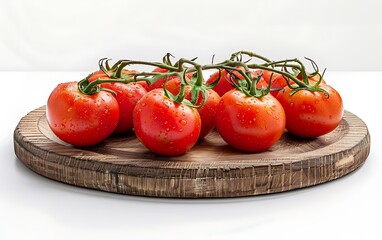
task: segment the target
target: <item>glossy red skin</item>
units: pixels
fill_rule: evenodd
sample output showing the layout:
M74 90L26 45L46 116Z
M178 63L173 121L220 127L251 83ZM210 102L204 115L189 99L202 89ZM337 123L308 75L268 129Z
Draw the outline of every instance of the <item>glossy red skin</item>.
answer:
M213 129L215 126L215 118L217 107L220 101L220 97L213 89L208 89L208 96L207 100L201 108L197 108L201 119L201 130L199 140L203 140ZM180 79L174 79L166 83L166 89L173 94L176 95L180 92ZM187 85L185 91L186 99L191 100L191 87ZM203 97L200 92L196 105L200 105L203 101Z
M285 129L285 114L281 105L274 97L269 94L261 98L248 97L238 90L231 90L222 97L218 107L216 115L216 128L223 139L231 146L239 150L252 153L264 151L268 149L280 139Z
M148 85L147 90L150 91L157 88L163 88L164 83L166 82L166 77L157 80L157 81L150 85ZM169 71L166 69L159 68L156 68L152 71L154 72L156 72L165 73ZM173 79L179 79L179 77L177 76L169 76L167 79L167 81L169 81ZM190 80L193 74L193 73L186 73L186 77Z
M118 124L115 130L114 129L114 134L120 134L125 133L132 130L133 126L133 110L139 99L141 99L148 91L140 84L136 82L126 84L122 83L102 83L100 87L112 90L116 93L115 97L118 103L120 110L120 114ZM99 78L103 79L107 79L109 78L106 74L102 73L101 74L97 74L90 76L89 81L91 82Z
M286 127L289 132L300 137L313 138L318 137L330 132L336 128L342 120L344 109L342 99L338 92L327 84L320 84L320 88L324 89L329 93L330 97L328 99L323 93L304 90L299 91L290 97L291 90L288 86L278 93L277 98L284 108L286 116Z
M46 114L49 126L56 136L65 142L77 146L88 146L96 144L104 140L113 132L117 125L119 117L119 107L117 101L111 93L103 91L93 95L85 95L79 92L77 82L60 83L52 92L48 99L46 110Z
M136 135L143 145L153 152L160 155L167 156L175 156L184 154L194 146L198 139L201 128L201 122L200 117L196 109L180 104L175 103L171 100L164 96L164 92L163 89L154 89L146 94L138 103L134 109L133 122Z
M222 70L220 76L221 78L217 84L217 85L212 89L220 95L218 96L222 96L227 92L233 89L234 87L229 83L234 79L230 79L231 75L226 70ZM211 84L217 80L219 76L219 71L217 71L210 76L206 83ZM262 79L258 82L257 87L260 88L265 88L268 86L266 82ZM261 72L259 71L251 71L252 77L256 77ZM239 79L243 79L242 75L238 72L233 72Z

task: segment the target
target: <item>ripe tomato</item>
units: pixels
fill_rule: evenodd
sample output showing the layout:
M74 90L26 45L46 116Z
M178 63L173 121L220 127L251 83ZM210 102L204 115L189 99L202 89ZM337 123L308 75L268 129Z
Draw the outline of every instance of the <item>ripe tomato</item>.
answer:
M157 88L163 88L163 86L166 81L166 77L162 77L164 78L159 79L155 82L147 87L147 90L150 91ZM159 68L155 68L153 71L153 72L166 73L169 71L167 69ZM167 80L168 81L172 80L173 79L179 79L179 77L177 76L169 76ZM188 72L190 73L186 73L186 78L191 79L191 78L193 74L192 72Z
M112 90L117 94L115 96L119 106L120 112L118 124L114 132L116 134L124 133L130 131L133 127L133 110L135 106L139 99L143 98L143 95L147 93L146 89L141 85L136 82L132 82L127 84L121 83L106 83L102 83L100 87ZM91 82L99 78L104 79L110 78L104 73L102 74L97 74L90 76L89 81Z
M211 132L215 125L215 117L218 104L220 100L220 96L212 89L208 89L208 97L206 101L202 107L197 109L199 113L201 120L201 130L199 140L202 140ZM177 79L173 79L166 84L166 89L176 96L180 90L180 78L175 78ZM191 87L186 85L185 93L186 99L191 100ZM204 99L202 93L200 93L197 101L195 105L200 105Z
M141 142L145 146L153 152L160 155L171 156L181 155L185 153L194 146L198 139L201 128L201 122L200 117L196 109L180 104L174 102L166 97L163 89L154 89L146 94L138 103L134 109L133 122L136 135Z
M342 99L338 92L327 84L320 84L319 87L325 90L329 93L329 99L324 93L320 92L305 90L301 90L292 95L290 95L293 90L288 87L286 87L278 93L277 98L284 108L286 116L286 127L288 131L298 136L312 138L321 136L335 129L339 124L342 118L344 109Z
M60 83L49 96L46 109L46 114L49 126L58 138L70 144L77 146L88 146L96 144L107 138L113 132L117 125L119 117L119 107L117 101L111 93L102 91L93 95L84 95L79 91L77 82Z
M285 114L281 105L274 97L269 94L261 98L248 97L239 90L233 89L228 92L221 98L216 115L216 128L223 139L231 146L239 150L250 152L257 152L264 151L270 148L273 144L279 140L283 133L285 128Z
M227 70L223 69L222 71L221 69L220 79L216 86L212 89L215 91L221 96L222 96L227 92L233 89L234 87L229 83L233 81L236 82L236 80L231 76ZM210 76L206 83L210 84L214 82L218 79L219 75L219 71L217 71ZM265 79L260 79L260 80L257 84L258 89L259 88L267 88L267 83L263 80ZM258 76L261 71L252 71L251 73L251 77L253 78ZM243 77L239 72L233 71L232 73L240 79L243 79Z
M265 82L269 83L271 75L272 75L271 85L271 89L281 89L288 85L287 84L286 80L287 81L283 76L283 75L277 73L273 73L273 76L272 73L273 72L266 70L263 71L263 76L262 76ZM279 91L272 91L271 94L275 97L276 97ZM292 82L290 79L290 83L292 84Z

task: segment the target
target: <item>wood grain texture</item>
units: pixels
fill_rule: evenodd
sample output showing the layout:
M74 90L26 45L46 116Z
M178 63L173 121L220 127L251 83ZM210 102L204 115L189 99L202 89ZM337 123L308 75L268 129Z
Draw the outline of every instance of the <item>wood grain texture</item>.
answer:
M127 136L112 137L96 146L88 148L75 148L57 139L48 126L45 114L45 106L31 112L21 119L14 132L14 147L17 157L29 168L39 174L58 181L78 186L123 194L162 197L193 198L224 197L232 197L247 196L280 192L311 186L337 179L353 171L362 165L369 155L370 147L370 137L367 127L363 121L351 113L346 111L340 126L332 132L321 137L308 140L297 138L289 134L285 133L278 143L266 152L254 154L243 153L230 148L220 137L216 132L210 133L204 142L200 143L189 152L179 157L161 157L150 152L140 143L132 133Z

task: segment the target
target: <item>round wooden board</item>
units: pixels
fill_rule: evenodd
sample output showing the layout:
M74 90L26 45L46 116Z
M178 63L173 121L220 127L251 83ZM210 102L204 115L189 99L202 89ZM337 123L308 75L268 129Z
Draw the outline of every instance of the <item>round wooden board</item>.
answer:
M199 143L190 151L184 155L177 157L161 157L150 152L140 143L132 133L123 137L111 137L100 144L90 148L75 148L59 140L50 130L45 115L45 106L31 112L21 119L14 132L14 143L16 156L29 168L39 174L58 181L78 186L116 193L146 196L188 198L231 197L248 196L286 191L315 185L339 178L353 171L362 165L367 158L370 150L370 136L366 125L361 119L346 110L340 126L332 132L321 137L309 140L297 138L287 133L270 149L264 153L250 154L237 151L229 147L220 137L217 132L211 133L204 142Z

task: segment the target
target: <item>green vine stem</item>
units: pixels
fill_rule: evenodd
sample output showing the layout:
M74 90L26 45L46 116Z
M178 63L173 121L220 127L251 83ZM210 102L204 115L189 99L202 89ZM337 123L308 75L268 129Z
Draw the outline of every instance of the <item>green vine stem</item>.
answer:
M293 89L292 94L304 89L306 90L322 92L329 97L328 93L319 87L326 69L321 76L317 65L313 60L306 58L312 65L314 73L307 73L306 68L302 62L296 58L277 61L272 61L267 58L255 53L248 51L239 51L232 54L229 60L214 64L201 65L195 62L196 58L189 60L181 57L174 65L171 61L172 54L168 53L161 59L164 63L132 60L118 60L115 64L110 67L109 62L110 59L104 58L99 60L99 67L110 79L100 79L90 82L87 77L79 82L79 91L85 94L93 94L105 89L100 88L100 84L107 82L111 82L128 83L136 81L145 81L150 85L160 79L166 78L166 84L169 77L176 76L180 78L180 92L175 96L170 93L164 85L165 95L174 101L178 103L182 102L187 105L194 107L199 107L203 106L208 97L208 89L214 87L221 78L221 71L226 70L235 81L230 82L234 87L239 89L248 96L253 96L259 98L269 93L271 85L270 81L267 89L257 88L256 85L261 78L263 73L253 78L250 72L256 69L270 71L272 76L276 73L283 76L288 86ZM167 72L143 72L139 73L123 74L124 67L133 65L141 65L152 66L167 70ZM220 72L217 80L210 84L204 84L203 79L203 70L209 70L216 69ZM249 63L251 59L248 61L243 61L243 55L258 59L266 62L261 64ZM185 99L185 89L188 84L191 88L191 100ZM320 76L319 80L313 84L308 79L317 75ZM200 93L202 93L203 101L199 106L196 105ZM194 72L192 80L187 80L186 73ZM239 73L244 79L240 79L235 72ZM289 81L293 82L297 85L292 85ZM302 80L296 78L300 76Z

